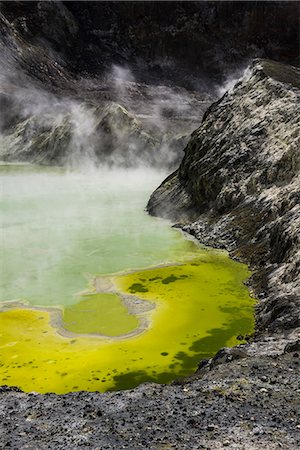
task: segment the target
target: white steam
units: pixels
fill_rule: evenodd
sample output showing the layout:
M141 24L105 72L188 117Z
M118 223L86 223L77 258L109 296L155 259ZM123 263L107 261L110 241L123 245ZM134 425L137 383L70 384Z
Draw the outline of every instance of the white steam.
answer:
M182 151L190 133L199 125L201 117L207 103L196 93L168 86L154 86L138 83L129 68L113 65L104 80L86 80L81 84L87 92L105 92L106 100L92 101L82 101L69 97L60 97L41 88L10 61L8 65L3 65L0 70L0 100L5 101L5 107L9 120L0 121L0 159L63 165L72 168L104 165L127 167L151 166L172 168L179 164L182 157Z
M218 89L218 94L221 98L226 92L232 92L234 87L238 82L245 81L250 78L251 74L251 70L250 70L249 66L241 68L240 68L229 76L228 76L226 80Z
M108 76L108 78L111 82L112 87L117 93L121 95L126 95L127 91L131 84L135 82L135 78L129 68L125 68L117 65L112 65L112 66L111 70Z
M0 123L0 156L13 160L18 158L25 150L30 153L29 162L33 157L33 162L43 162L41 154L40 161L33 156L38 142L42 151L51 152L51 144L59 154L61 150L59 146L64 147L64 163L71 167L87 164L94 159L93 134L95 127L95 120L92 113L84 104L69 98L59 98L55 95L36 87L28 79L25 87L24 83L16 84L16 77L11 84L10 79L5 77L2 70L0 89L0 97L6 101L5 108L11 118L11 123L5 123L4 115ZM24 81L20 74L19 79ZM21 160L25 159L25 153Z
M122 167L136 167L145 166L164 167L170 170L179 165L183 155L183 150L192 131L199 126L203 114L212 99L203 93L189 91L180 87L139 83L129 67L124 67L115 64L102 79L79 79L71 83L74 94L68 94L63 89L55 91L66 94L49 93L44 86L51 86L53 77L53 87L68 83L68 75L57 61L57 55L49 50L50 58L30 67L30 57L35 57L35 53L30 46L25 50L12 32L11 36L12 46L0 47L0 106L5 113L0 116L0 158L9 161L25 161L49 165L62 165L72 168L106 165ZM22 71L19 63L26 64L31 76Z

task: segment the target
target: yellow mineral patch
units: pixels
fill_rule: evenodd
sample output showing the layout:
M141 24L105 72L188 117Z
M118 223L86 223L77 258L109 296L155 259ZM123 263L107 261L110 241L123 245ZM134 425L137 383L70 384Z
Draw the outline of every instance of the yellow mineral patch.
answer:
M36 309L12 307L0 312L1 347L0 384L15 385L26 391L63 393L77 390L100 391L133 387L144 381L169 382L175 378L187 375L193 372L201 358L209 357L222 346L237 344L237 336L253 332L253 301L242 281L249 275L246 267L220 256L219 260L200 257L181 265L155 268L113 277L113 283L127 301L131 298L138 303L149 301L155 304L155 308L140 308L150 327L139 334L117 339L79 333L106 331L104 322L112 320L113 315L101 316L101 305L94 314L92 310L99 295L109 296L114 294L96 294L88 296L72 310L65 308L63 322L71 324L72 331L79 334L72 336L62 335L61 330L55 327L50 312ZM124 305L117 302L117 316L121 304L126 325L116 324L115 334L124 333L136 325L138 320L135 314L129 314ZM113 328L111 323L108 327L111 334ZM90 308L93 317L87 316ZM133 320L126 323L129 316ZM108 296L105 301L112 300Z

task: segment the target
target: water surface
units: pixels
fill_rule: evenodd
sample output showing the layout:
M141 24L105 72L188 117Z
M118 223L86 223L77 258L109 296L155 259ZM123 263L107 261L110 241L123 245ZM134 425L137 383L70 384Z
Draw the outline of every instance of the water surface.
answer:
M237 336L253 332L253 302L243 282L249 274L246 267L229 259L226 253L199 246L194 241L187 239L165 221L148 216L144 210L149 195L166 174L145 170L118 171L106 170L92 171L88 173L68 173L63 170L28 166L1 165L0 169L1 177L1 274L0 297L2 308L0 315L1 337L0 384L16 385L27 391L62 393L81 389L101 391L132 387L143 381L167 382L193 372L201 358L210 356L221 347L238 343Z

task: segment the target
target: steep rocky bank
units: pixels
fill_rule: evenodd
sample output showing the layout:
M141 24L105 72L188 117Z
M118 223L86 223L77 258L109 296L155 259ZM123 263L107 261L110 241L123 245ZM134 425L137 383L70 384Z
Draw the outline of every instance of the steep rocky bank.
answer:
M298 69L265 60L257 60L252 66L241 81L208 109L199 128L194 132L185 150L185 155L179 169L169 176L153 194L148 205L149 213L180 221L182 229L194 235L200 242L229 250L232 256L249 264L254 271L249 283L259 299L257 310L257 332L276 331L299 327L300 297L300 157L299 146L300 142L299 127L300 73Z

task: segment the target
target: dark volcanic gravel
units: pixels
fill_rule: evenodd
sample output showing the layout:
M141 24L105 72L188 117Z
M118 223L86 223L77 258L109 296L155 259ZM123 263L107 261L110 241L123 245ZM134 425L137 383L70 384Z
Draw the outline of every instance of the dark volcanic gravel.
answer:
M3 387L0 394L1 436L0 449L132 449L221 449L226 448L245 449L300 449L300 401L299 352L285 354L254 357L249 357L215 366L212 370L203 371L183 383L166 386L151 384L144 384L135 390L102 394L82 392L63 395L47 394L49 395L29 394Z

